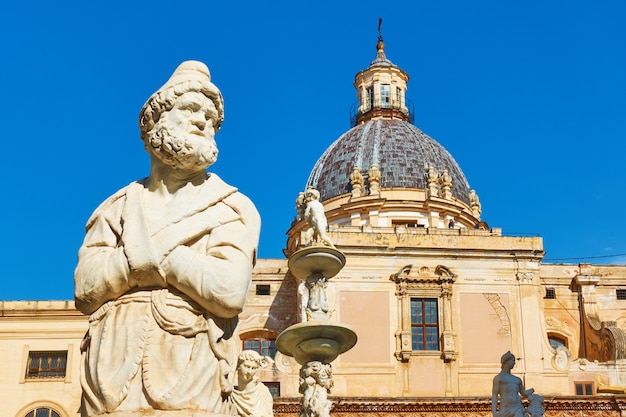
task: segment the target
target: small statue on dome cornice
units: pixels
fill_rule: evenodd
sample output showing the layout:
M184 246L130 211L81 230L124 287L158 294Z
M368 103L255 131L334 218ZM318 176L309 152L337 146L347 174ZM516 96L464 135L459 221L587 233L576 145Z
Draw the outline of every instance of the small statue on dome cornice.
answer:
M482 214L481 204L479 200L479 198L475 190L470 190L470 195L469 193L470 201L470 207L471 205L472 214L476 219L480 220L481 212Z
M439 197L439 179L438 174L435 170L433 166L429 166L426 174L425 175L428 189L429 193L429 197Z
M369 192L370 195L376 195L380 193L380 189L379 189L381 173L376 164L372 164L368 172L368 176Z
M442 198L449 200L453 199L452 198L451 187L452 189L452 181L453 181L452 177L448 172L448 170L443 170L440 177L441 188L442 194Z
M364 179L358 167L354 167L349 177L352 188L352 197L354 198L361 197L363 193L364 183Z

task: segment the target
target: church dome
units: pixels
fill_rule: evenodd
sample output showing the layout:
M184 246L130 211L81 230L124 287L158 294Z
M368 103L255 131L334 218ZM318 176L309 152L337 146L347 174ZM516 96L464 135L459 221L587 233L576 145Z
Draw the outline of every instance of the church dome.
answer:
M323 154L316 163L306 185L320 191L320 200L325 201L347 194L354 196L370 195L368 173L374 164L377 169L374 194L383 189L415 189L432 191L434 197L438 197L437 187L446 188L444 198L448 200L456 199L470 205L471 201L469 185L458 164L444 147L412 124L414 117L413 106L406 96L409 75L386 57L380 22L376 57L367 68L356 74L354 84L358 101L353 107L351 118L352 128L335 141ZM351 190L351 172L356 185L365 180L359 187L364 189Z
M465 176L459 166L449 152L440 144L413 125L403 120L376 119L367 121L354 127L345 133L328 148L317 161L309 177L307 185L317 189L320 193L320 200L325 201L351 192L349 175L356 166L365 177L372 164L376 164L380 172L380 189L397 188L428 189L426 174L430 165L439 173L447 170L452 179L451 196L468 204L470 203L470 189Z

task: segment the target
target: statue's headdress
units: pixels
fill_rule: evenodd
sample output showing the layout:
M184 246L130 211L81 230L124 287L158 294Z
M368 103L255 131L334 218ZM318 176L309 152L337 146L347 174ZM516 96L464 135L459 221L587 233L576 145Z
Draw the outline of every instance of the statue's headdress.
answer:
M224 118L224 108L222 95L218 88L211 82L211 76L208 67L202 62L190 60L182 63L178 66L167 82L150 97L143 106L139 118L139 124L142 132L147 132L153 128L161 113L172 108L177 98L181 95L188 92L198 92L203 94L213 102L216 108L218 114L217 119L214 124L216 132Z

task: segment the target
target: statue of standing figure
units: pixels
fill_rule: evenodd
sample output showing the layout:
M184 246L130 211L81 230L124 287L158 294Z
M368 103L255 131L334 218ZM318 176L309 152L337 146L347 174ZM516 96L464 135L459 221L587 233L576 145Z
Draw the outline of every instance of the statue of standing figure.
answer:
M327 236L326 231L328 225L323 205L319 200L320 196L319 191L312 188L308 188L305 193L304 206L305 207L304 216L309 226L309 230L307 232L307 239L311 239L312 242L321 242L326 245L334 248L335 247L331 239Z
M251 281L260 230L260 216L250 199L205 170L215 162L218 153L214 138L223 119L223 98L204 63L187 60L179 66L167 82L146 101L139 115L140 134L151 161L150 175L123 188L100 205L88 221L75 272L75 305L82 313L90 315L88 331L81 345L82 356L81 371L82 400L80 413L82 417L146 415L154 417L193 415L198 417L235 414L235 409L229 398L240 345L237 333L238 314L242 311Z
M233 390L231 397L237 409L237 414L241 417L273 417L273 398L268 387L263 384L256 375L259 368L268 366L268 358L261 356L258 352L251 350L244 350L239 356L237 370L237 385Z
M493 417L525 417L526 411L521 401L521 396L527 397L534 393L534 388L526 390L522 381L519 377L511 374L511 370L515 364L515 357L510 351L501 356L501 372L493 378L492 399L492 413ZM498 398L499 400L499 409L498 406Z

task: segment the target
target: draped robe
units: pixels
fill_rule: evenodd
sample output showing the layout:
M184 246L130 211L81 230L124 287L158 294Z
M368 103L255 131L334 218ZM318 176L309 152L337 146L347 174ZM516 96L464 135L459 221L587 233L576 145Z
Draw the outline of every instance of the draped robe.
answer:
M236 333L237 317L243 307L250 284L260 229L260 217L251 201L212 173L198 189L198 194L168 212L161 218L150 220L143 200L147 180L132 183L109 198L96 210L88 222L86 237L79 251L79 259L75 274L75 300L77 308L90 316L88 332L82 344L81 384L83 391L81 416L127 417L149 409L152 416L188 416L201 417L218 414L231 415L236 412L229 398L240 342Z
M232 395L232 399L237 409L237 414L241 417L273 417L273 398L267 386L266 386L256 377L246 386L245 390L241 391L236 387L233 390Z

